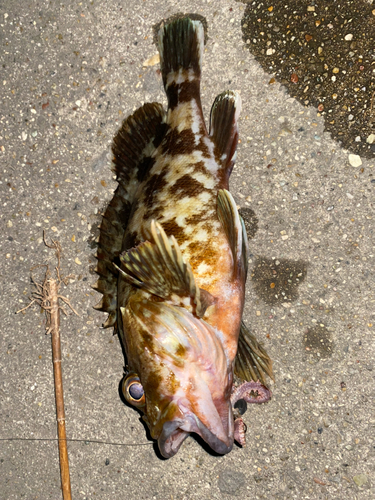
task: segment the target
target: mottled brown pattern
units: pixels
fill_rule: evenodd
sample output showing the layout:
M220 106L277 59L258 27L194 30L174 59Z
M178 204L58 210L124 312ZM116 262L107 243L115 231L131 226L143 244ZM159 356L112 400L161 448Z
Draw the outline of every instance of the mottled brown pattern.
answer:
M187 247L192 255L193 255L202 251L203 251L204 247L202 243L198 241L191 241L193 242L189 243L188 247Z
M148 156L144 158L143 159L139 164L137 172L137 181L142 182L145 178L147 174L151 169L155 163L155 158L152 158Z
M206 158L211 158L211 154L206 144L203 139L204 136L201 136L198 146L195 148L200 151L201 151L203 157Z
M200 227L210 233L212 232L212 224L213 220L218 220L217 215L215 210L215 215L213 216L202 217L202 221L205 220L207 221L200 225Z
M185 356L186 352L186 348L181 344L179 344L176 350L176 356L183 357Z
M202 173L206 175L207 175L207 170L204 161L199 161L193 165L194 167L194 173Z
M154 207L158 193L164 189L167 185L167 181L165 180L167 168L166 169L157 174L152 175L148 181L147 186L145 189L145 203L148 209L150 209Z
M230 173L228 169L223 168L219 168L217 172L218 182L218 189L225 189L229 190L229 181Z
M179 380L175 375L172 370L169 371L168 382L167 380L169 390L171 394L175 394L177 390L181 385L180 381Z
M147 212L147 218L148 222L151 222L152 219L158 220L163 208L164 208L165 204L162 202L157 205L154 206L154 208Z
M181 103L189 102L194 98L197 102L198 106L200 107L200 81L196 79L192 81L187 80L181 83L172 82L168 87L166 92L168 97L168 103L169 109L173 110ZM185 77L188 78L188 75Z
M170 155L180 155L184 154L189 155L193 153L196 149L195 142L195 138L194 134L191 129L186 129L179 132L176 128L172 128L166 135L163 141L161 146L163 154L167 153Z
M169 189L169 193L174 196L177 195L182 198L183 196L194 197L205 191L209 191L204 187L202 183L193 178L191 175L185 174L174 183Z
M132 209L131 203L127 202L126 204L125 201L123 205L121 208L118 212L118 219L125 233L126 228L128 224L129 217L131 212L131 207Z
M205 216L205 211L204 213L200 212L198 212L186 218L186 224L189 225L193 225L191 226L197 225L201 223Z
M198 224L201 229L205 229L209 234L212 230L212 226L211 221L213 220L213 216L211 211L205 206L203 211L197 212L186 218L186 223L187 225L198 226ZM211 222L206 222L202 224L203 221L209 221Z
M159 127L157 128L155 133L155 137L153 141L153 146L154 144L155 149L161 144L162 140L168 131L170 127L167 123L161 123Z
M138 235L136 231L132 231L134 232L127 232L127 234L125 236L124 243L123 247L125 248L123 249L128 249L133 248L139 243L138 239Z
M137 198L134 202L132 206L131 216L138 210L140 203L140 198Z
M148 300L151 302L157 302L159 303L164 302L165 299L161 297L156 296L158 295L153 295L149 297L148 296Z
M155 372L152 375L152 377L148 377L147 380L147 384L148 394L152 395L153 394L157 394L158 389L161 384L163 380L162 376Z
M184 13L178 12L165 19L164 18L156 24L152 26L153 34L153 44L158 48L158 36L160 28L173 22L179 19L184 19L187 17L192 20L198 21L203 24L204 32L204 45L206 45L208 40L208 30L207 19L203 16L196 13Z
M203 261L209 266L213 266L217 263L218 255L216 251L212 248L212 244L209 242L192 241L188 246L188 248L191 253L190 263L193 269L197 268Z
M162 226L168 237L169 236L174 236L176 239L179 245L180 245L189 238L185 234L184 228L180 226L176 223L175 219L172 219L161 223Z
M139 327L141 342L141 346L142 351L146 350L144 349L153 350L154 346L154 340L153 336L147 329L142 326L140 326L140 323L133 319L133 318L132 316L131 322L135 324L138 329ZM133 312L132 310L131 315L133 316Z

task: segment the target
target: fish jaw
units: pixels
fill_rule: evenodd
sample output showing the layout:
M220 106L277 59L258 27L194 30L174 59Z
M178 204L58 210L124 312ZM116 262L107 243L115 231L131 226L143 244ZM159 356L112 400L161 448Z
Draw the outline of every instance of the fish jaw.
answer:
M175 455L178 451L184 440L192 433L198 434L211 448L215 452L222 455L229 453L233 447L234 437L234 425L231 405L226 406L228 411L227 424L227 428L218 434L218 427L216 422L211 422L210 425L205 425L189 407L189 402L183 399L178 401L177 405L179 413L183 412L183 417L179 416L171 420L166 421L163 425L162 431L158 439L159 450L163 457L169 458Z
M144 419L150 429L151 436L158 441L161 454L167 458L176 454L183 441L190 433L197 433L216 452L220 454L228 453L233 447L234 425L230 396L233 381L232 366L218 332L208 324L183 308L162 302L154 302L141 297L141 293L137 292L128 302L125 308L120 308L125 332L126 349L132 365L128 367L138 375L146 396L146 404L142 410L145 414Z

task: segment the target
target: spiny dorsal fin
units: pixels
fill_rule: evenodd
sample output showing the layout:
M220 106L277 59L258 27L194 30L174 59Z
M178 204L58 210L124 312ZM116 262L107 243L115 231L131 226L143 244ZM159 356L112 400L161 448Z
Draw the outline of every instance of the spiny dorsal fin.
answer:
M247 265L247 256L243 249L244 226L241 222L239 214L234 200L229 191L224 189L218 191L218 204L217 213L226 233L231 248L234 261L234 273L237 277L239 273L243 273L243 277L245 278Z
M118 272L113 264L123 249L123 240L135 195L139 183L147 172L151 165L151 155L162 140L165 130L164 122L165 114L161 104L155 103L147 103L130 116L124 120L121 128L115 136L112 147L114 168L119 184L113 197L106 210L101 224L97 255L98 262L96 271L100 276L95 286L96 290L103 294L102 300L97 304L96 308L110 314L103 327L114 326L116 322L117 308L117 280Z
M185 262L178 244L174 237L168 238L161 225L153 220L151 224L151 232L153 243L149 241L143 242L136 247L124 253L120 257L122 264L120 271L129 283L163 299L178 305L189 307L191 299L195 305L195 314L202 318L208 306L214 303L214 299L209 292L202 290L196 285L190 264Z
M242 320L240 330L237 354L235 360L234 371L237 376L242 379L248 381L252 380L256 381L260 380L265 385L265 376L267 375L274 380L274 376L272 368L272 362L265 350L252 333L248 329Z
M214 154L218 161L231 171L232 167L233 168L238 140L238 119L241 109L241 96L236 92L228 90L217 96L211 109L210 122L210 130L209 134L215 145Z

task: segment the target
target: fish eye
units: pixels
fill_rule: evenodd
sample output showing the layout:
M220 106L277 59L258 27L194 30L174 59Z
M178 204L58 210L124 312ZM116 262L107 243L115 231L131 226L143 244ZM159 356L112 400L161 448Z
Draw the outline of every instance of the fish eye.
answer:
M122 388L123 394L126 400L131 404L138 407L143 407L145 404L145 395L143 387L138 376L134 373L130 373L122 382Z

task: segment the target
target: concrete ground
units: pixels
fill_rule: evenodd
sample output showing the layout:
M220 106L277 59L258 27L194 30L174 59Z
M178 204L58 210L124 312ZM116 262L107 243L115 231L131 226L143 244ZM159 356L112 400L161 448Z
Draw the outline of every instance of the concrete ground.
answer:
M241 21L246 5L228 0L196 2L142 0L77 2L17 1L4 0L0 5L2 45L0 131L1 191L1 251L0 268L1 354L0 499L61 499L58 456L50 338L45 336L45 318L37 306L15 316L15 311L26 306L31 292L30 269L39 264L55 265L54 253L43 245L42 235L59 240L63 249L62 271L75 276L63 291L81 315L61 317L64 384L68 438L79 440L68 443L73 499L217 499L244 498L369 500L375 498L374 332L375 328L374 159L353 160L324 130L324 121L315 109L298 103L258 65L242 40ZM163 461L156 452L136 412L122 403L117 390L123 371L123 354L113 331L99 329L106 316L91 308L101 297L93 291L94 243L101 214L116 188L109 167L110 143L123 118L146 101L166 102L157 65L151 59L157 52L152 40L152 25L180 11L198 13L207 19L209 36L204 57L202 96L206 118L215 96L227 87L241 92L243 103L237 164L231 178L231 190L252 232L250 274L247 287L245 320L272 356L276 378L271 402L247 409L247 446L222 457L209 454L195 439L188 439L174 458ZM45 272L40 268L33 271L37 280Z

